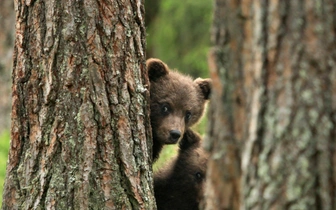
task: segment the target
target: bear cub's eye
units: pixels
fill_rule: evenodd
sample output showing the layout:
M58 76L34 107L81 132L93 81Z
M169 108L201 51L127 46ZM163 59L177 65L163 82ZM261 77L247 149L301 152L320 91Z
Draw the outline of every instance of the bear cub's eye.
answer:
M187 111L185 117L186 121L189 121L190 120L192 115L190 111Z
M164 114L168 114L169 112L169 106L167 104L163 104L161 108L162 113Z
M201 173L199 172L198 171L195 175L196 179L198 182L202 181L203 177Z

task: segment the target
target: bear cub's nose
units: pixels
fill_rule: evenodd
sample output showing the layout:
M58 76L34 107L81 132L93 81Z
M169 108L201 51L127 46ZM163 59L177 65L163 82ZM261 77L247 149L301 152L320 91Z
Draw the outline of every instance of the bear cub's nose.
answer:
M171 130L170 132L170 136L172 140L177 141L178 141L178 140L181 136L181 132L178 130Z

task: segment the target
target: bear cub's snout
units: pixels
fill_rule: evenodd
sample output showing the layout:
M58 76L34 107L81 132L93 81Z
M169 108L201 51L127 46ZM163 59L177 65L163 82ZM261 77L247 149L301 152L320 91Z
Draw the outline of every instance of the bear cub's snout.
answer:
M170 133L170 137L171 141L173 144L177 143L177 142L181 136L181 132L178 130L171 130Z

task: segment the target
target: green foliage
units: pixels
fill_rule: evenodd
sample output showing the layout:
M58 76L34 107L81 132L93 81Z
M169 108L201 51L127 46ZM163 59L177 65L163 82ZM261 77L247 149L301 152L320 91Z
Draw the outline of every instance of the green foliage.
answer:
M147 49L148 47L147 57L156 57L161 59L171 67L176 68L180 71L191 75L194 77L208 77L207 54L209 50L210 40L210 31L212 12L212 1L208 0L187 0L183 1L177 0L166 0L164 1L160 1L159 10L155 18L151 19L147 31ZM146 8L150 8L152 1L147 1Z
M198 123L191 128L202 135L204 135L205 134L207 130L206 131L207 127L207 120L208 122L206 115L207 117L207 106L205 112L205 114L204 115Z
M4 131L0 136L0 205L2 202L3 187L6 173L6 165L8 157L8 154L10 142L10 136L9 131Z
M153 170L154 172L158 170L167 164L171 158L177 154L177 146L175 145L166 145L161 152L160 155L159 159L155 162L153 166Z

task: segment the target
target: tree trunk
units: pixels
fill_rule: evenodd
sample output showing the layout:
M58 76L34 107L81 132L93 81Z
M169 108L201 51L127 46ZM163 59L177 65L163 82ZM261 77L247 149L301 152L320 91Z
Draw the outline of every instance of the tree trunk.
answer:
M148 107L148 79L145 69L145 34L143 1L70 1L16 1L16 29L12 91L13 97L11 139L9 159L3 197L3 209L153 209L155 205L153 194L150 147L152 147Z
M210 124L208 146L212 153L208 167L205 201L205 209L336 209L336 203L336 67L336 3L330 0L318 2L312 0L300 1L233 1L217 0L212 35L213 48L209 56L209 62L214 85L209 117Z

